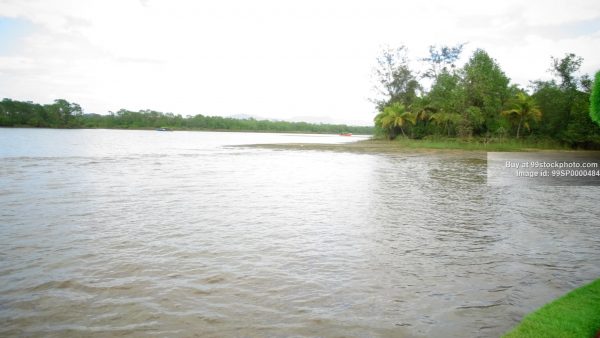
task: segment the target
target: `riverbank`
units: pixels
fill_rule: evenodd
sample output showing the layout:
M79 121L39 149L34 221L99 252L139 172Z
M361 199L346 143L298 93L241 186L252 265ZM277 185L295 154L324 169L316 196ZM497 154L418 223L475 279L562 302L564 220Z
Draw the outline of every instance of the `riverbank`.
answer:
M271 144L258 144L250 145L250 147L254 147L270 149L291 150L315 150L344 152L367 153L392 153L412 151L426 151L447 150L458 151L481 152L493 151L512 152L534 151L547 150L571 150L567 148L550 142L540 142L536 143L516 140L508 140L492 142L465 141L455 139L433 140L424 140L400 139L391 141L379 139L370 139L355 142L339 144L321 144L299 143Z
M545 305L541 308L525 317L520 324L504 336L504 338L563 337L598 337L600 333L600 278L595 281L570 292L558 299Z

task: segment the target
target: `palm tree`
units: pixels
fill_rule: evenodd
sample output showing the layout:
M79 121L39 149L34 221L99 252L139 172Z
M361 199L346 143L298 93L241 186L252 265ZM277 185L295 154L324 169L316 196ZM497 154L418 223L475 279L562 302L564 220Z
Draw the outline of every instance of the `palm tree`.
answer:
M528 96L526 93L520 92L516 96L512 102L512 108L501 113L504 116L508 117L512 122L517 124L516 138L519 138L520 132L522 126L530 130L529 120L538 121L541 119L542 114L533 97Z
M407 123L416 124L416 117L413 113L406 111L404 106L397 102L395 102L387 106L374 118L375 124L387 132L390 139L394 138L396 134L396 128L400 129L403 136L407 136L406 135L403 128Z
M414 111L416 121L422 121L426 122L430 120L431 116L437 111L436 109L427 104L428 105L423 105L417 106L413 105L409 108Z

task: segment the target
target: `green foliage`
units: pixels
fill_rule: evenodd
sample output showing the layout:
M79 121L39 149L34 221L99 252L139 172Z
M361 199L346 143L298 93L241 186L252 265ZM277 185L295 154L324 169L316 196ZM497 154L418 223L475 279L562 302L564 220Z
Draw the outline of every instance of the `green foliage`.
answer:
M569 106L569 99L556 83L553 81L537 81L533 83L533 92L532 96L536 101L541 111L544 113L542 122L539 129L540 133L546 135L558 136L568 123L570 107Z
M447 133L449 137L458 123L462 120L462 116L457 113L451 113L443 111L439 111L431 115L430 120L441 129L442 133Z
M591 119L597 124L600 125L600 70L595 75L590 98L590 111L589 109Z
M482 111L479 107L470 106L465 109L463 114L464 120L468 122L472 131L481 131L485 123L485 117Z
M592 121L589 113L590 107L590 95L586 93L578 91L576 91L570 95L570 103L569 118L566 125L559 135L561 140L569 144L574 148L595 149L600 148L600 126Z
M495 61L484 50L477 50L462 69L444 67L438 72L434 63L426 76L429 77L435 73L433 85L427 96L431 109L437 113L431 121L434 126L429 128L431 134L444 134L451 136L468 137L486 135L502 126L500 116L503 106L511 91L508 85L509 81ZM439 53L434 53L432 57L424 60L440 60L439 54L443 54L443 50ZM457 53L461 50L457 47L453 51Z
M21 126L40 127L59 128L80 127L83 116L83 111L79 105L62 99L56 100L52 104L42 105L30 102L23 102L5 98L0 103L0 126Z
M84 114L82 109L77 103L70 103L65 100L56 100L53 104L41 105L30 102L22 102L9 99L0 100L0 126L18 126L60 128L111 128L134 129L153 129L161 127L173 129L245 131L297 132L316 133L336 133L349 132L357 134L373 134L373 127L368 127L325 124L314 124L302 122L289 122L248 119L244 120L224 117L199 115L184 117L170 113L166 113L150 110L131 111L124 109L107 115L91 114Z
M600 148L600 129L597 124L593 123L590 113L590 99L591 81L588 75L577 77L577 73L581 66L583 59L571 53L566 55L561 59L552 57L552 73L559 79L559 84L553 81L549 82L536 82L537 91L533 95L542 97L537 97L538 101L547 106L548 112L542 107L545 117L541 122L541 132L553 136L575 148Z
M600 330L600 288L600 279L580 288L574 290L562 297L544 306L538 310L526 316L518 326L504 336L506 338L553 337L594 337Z
M452 74L442 70L442 73L437 76L428 95L430 102L430 106L437 111L443 111L455 113L460 113L465 108L466 98L466 94L465 87L462 85L460 76L456 74Z

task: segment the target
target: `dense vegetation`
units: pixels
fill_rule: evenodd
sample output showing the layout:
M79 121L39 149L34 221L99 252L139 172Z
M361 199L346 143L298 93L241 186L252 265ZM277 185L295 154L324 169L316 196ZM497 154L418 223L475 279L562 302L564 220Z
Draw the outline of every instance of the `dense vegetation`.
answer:
M580 288L574 290L562 297L546 305L534 312L526 316L518 326L503 337L507 338L560 337L596 337L600 332L600 306L598 306L600 299L600 279Z
M301 122L293 122L247 119L239 119L216 116L209 116L199 115L184 117L170 113L164 113L150 110L132 111L123 109L107 115L91 114L84 114L80 105L61 99L55 100L54 103L45 105L8 99L3 99L0 103L0 126L42 127L49 128L105 128L142 129L165 128L184 130L215 130L248 131L295 132L320 133L338 133L349 132L359 134L373 134L373 127L365 126L354 126L327 124L317 124Z
M598 71L595 76L594 83L592 90L590 98L590 117L600 126L600 71Z
M590 96L592 92L592 81L588 75L576 76L583 59L573 54L567 54L562 58L552 58L551 69L555 79L548 81L531 81L529 92L512 84L497 62L483 50L477 49L463 67L458 67L456 63L463 49L462 44L454 47L431 47L429 57L420 59L428 65L427 71L420 75L410 69L405 47L385 50L377 60L375 72L379 97L373 100L379 111L375 119L377 133L392 140L398 136L413 139L449 139L476 140L487 143L500 140L519 139L532 144L538 142L546 143L550 141L575 148L600 148L600 127L591 120L599 114L590 111ZM432 84L426 90L421 82Z

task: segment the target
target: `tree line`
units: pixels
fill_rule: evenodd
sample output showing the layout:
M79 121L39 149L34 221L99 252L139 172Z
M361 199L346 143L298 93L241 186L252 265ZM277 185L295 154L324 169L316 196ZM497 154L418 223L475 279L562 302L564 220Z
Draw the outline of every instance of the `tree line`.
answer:
M374 128L370 126L351 126L340 124L321 124L301 122L294 122L250 119L240 119L216 116L197 115L184 117L171 113L166 113L150 110L131 111L124 109L104 115L96 114L85 114L79 104L69 102L63 99L58 99L50 104L41 104L13 100L6 98L0 101L0 126L11 127L72 128L97 128L144 129L165 128L183 130L212 130L245 131L295 132L318 133L338 133L373 134Z
M530 82L529 91L512 84L497 62L483 49L476 49L464 66L460 67L456 64L463 50L463 45L438 47L431 46L427 57L419 59L428 66L420 74L411 69L405 46L384 50L378 58L374 72L378 97L373 99L378 111L375 119L376 133L390 139L400 136L415 139L442 137L466 139L480 139L489 140L509 138L526 139L535 141L551 139L576 148L600 148L600 117L595 124L589 107L593 83L589 75L577 75L583 61L581 57L570 53L561 58L551 57L550 69L554 78L548 81L536 80ZM425 90L424 82L432 84Z

